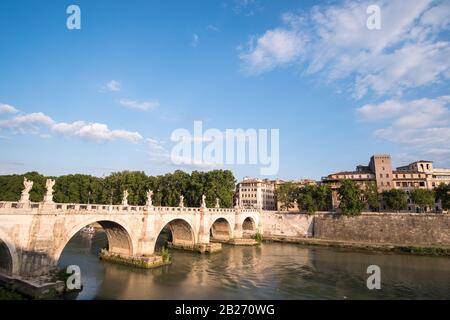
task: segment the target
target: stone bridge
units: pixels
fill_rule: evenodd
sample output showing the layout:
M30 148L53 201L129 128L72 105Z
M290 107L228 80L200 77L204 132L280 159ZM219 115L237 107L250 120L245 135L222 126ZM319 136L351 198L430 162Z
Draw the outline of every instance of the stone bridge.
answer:
M45 274L55 268L64 248L71 238L85 226L96 223L102 226L107 236L109 254L134 261L141 259L154 261L158 256L155 249L157 239L164 227L168 226L172 234L172 246L192 250L207 251L212 240L229 241L236 239L248 238L257 231L262 232L259 210L236 208L232 209L222 208L206 208L203 197L201 208L191 207L162 207L154 206L150 203L144 206L128 205L125 198L123 205L80 204L55 203L47 196L42 203L33 203L28 201L10 202L0 202L0 272L10 276L33 277Z

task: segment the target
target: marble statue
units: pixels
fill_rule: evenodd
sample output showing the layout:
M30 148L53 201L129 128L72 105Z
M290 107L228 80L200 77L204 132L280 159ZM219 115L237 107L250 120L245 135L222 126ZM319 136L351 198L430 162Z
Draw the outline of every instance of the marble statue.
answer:
M150 207L153 206L152 202L152 198L153 192L152 190L148 190L146 194L147 196L147 201L146 205Z
M206 197L203 193L202 198L201 207L204 208L206 208Z
M179 207L183 208L184 206L184 197L182 194L180 197Z
M216 199L215 208L220 208L220 199L217 197Z
M128 190L124 190L123 192L123 196L122 205L124 206L128 206L128 194L129 196Z
M54 186L56 181L53 179L47 179L46 182L46 193L44 197L44 202L53 202L53 186Z
M28 181L26 177L24 177L24 181L23 182L24 188L22 191L21 195L20 202L28 202L29 200L29 193L33 186L33 181L29 180Z

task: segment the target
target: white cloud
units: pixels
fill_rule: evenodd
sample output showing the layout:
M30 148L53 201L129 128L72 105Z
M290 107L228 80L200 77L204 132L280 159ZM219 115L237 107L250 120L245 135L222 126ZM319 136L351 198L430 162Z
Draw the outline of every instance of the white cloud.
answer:
M102 85L101 92L109 91L112 92L117 92L121 90L121 83L115 80L110 80L110 81L103 86Z
M14 118L0 121L0 128L5 128L9 129L15 133L25 134L28 133L37 134L39 131L39 126L43 125L46 126L50 126L55 122L49 117L41 112L33 113L15 116Z
M252 48L246 53L241 53L240 56L244 63L244 69L251 73L256 73L270 70L278 66L285 65L292 62L302 53L302 49L304 42L299 34L293 31L291 31L282 29L268 30L265 34L257 39L251 39L250 44Z
M147 111L155 108L159 106L159 102L157 101L139 101L127 99L123 99L118 102L122 105L127 108L136 109L144 111Z
M42 137L49 137L48 133L42 131L46 130L58 134L78 137L91 140L99 141L123 139L132 142L137 142L143 138L139 133L125 130L110 130L106 124L96 123L90 123L83 121L77 121L70 123L60 122L56 122L50 117L39 111L38 113L34 113L19 115L7 120L0 121L0 128L5 128L10 130L15 133L25 134L29 133L34 134L38 134Z
M450 78L450 45L445 34L449 27L450 4L442 1L420 0L406 2L401 0L377 1L381 9L381 30L369 30L366 26L367 15L366 9L373 1L363 1L357 2L343 1L338 5L328 5L316 6L309 12L296 13L290 12L283 15L281 26L267 31L250 44L244 53L240 53L243 68L252 73L258 73L289 64L300 64L306 74L320 74L328 81L349 80L352 84L352 90L355 97L360 98L372 91L378 95L389 94L401 95L404 90L440 82Z
M192 36L191 46L193 47L197 47L199 43L199 37L195 32Z
M0 114L5 113L17 113L18 111L14 106L7 104L0 103Z
M207 30L215 32L220 32L220 29L217 27L211 24L207 26Z
M450 96L442 96L434 99L420 99L409 101L388 100L379 104L367 104L357 109L357 113L363 121L371 121L380 122L388 126L378 129L374 132L375 136L398 144L408 149L410 153L414 154L429 155L433 154L438 155L447 154L449 150L450 132Z
M52 132L69 136L74 136L82 138L96 141L100 141L121 139L126 140L132 142L137 142L143 138L138 132L133 132L125 130L110 130L106 124L98 123L87 123L83 121L76 121L72 123L65 123L63 122L55 124L51 127Z
M148 148L149 152L153 157L169 159L169 153L163 146L161 141L155 138L147 138L146 141Z
M390 118L397 116L406 109L406 105L394 100L387 100L382 103L378 104L367 104L357 109L357 113L359 117L363 120L379 120L383 119Z

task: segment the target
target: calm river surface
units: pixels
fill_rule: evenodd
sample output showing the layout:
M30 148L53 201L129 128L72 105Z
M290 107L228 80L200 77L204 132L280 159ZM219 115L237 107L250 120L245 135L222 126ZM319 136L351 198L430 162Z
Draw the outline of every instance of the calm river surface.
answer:
M78 234L67 244L59 263L60 267L75 264L80 266L84 288L75 299L450 299L450 258L360 252L327 248L301 246L293 244L265 243L258 247L245 247L223 246L223 252L211 255L203 255L187 252L171 250L172 265L150 270L137 269L101 261L98 257L99 250L107 245L106 235L99 231L94 237ZM369 265L378 265L381 269L381 290L368 290L366 286L366 270Z

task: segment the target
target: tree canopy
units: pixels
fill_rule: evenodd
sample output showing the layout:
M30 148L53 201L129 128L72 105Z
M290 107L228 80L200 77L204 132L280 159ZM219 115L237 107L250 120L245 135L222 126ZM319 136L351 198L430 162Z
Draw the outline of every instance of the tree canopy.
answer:
M154 191L153 200L154 205L171 206L178 206L182 194L186 206L196 207L200 206L202 193L206 195L207 206L214 207L216 197L220 199L221 207L232 207L233 197L236 181L232 172L228 170L215 170L207 172L195 171L189 174L177 169L175 172L157 176L147 176L143 171L129 171L115 172L105 177L98 177L81 174L73 174L56 177L46 177L36 172L30 172L20 175L6 175L0 176L0 201L19 201L22 189L24 177L34 182L30 195L30 200L34 202L42 201L45 191L45 182L47 178L57 179L54 189L54 201L62 203L87 203L110 204L121 204L124 189L129 191L128 203L132 205L144 205L146 201L146 193L149 189Z
M382 192L382 196L383 200L386 205L387 210L400 211L406 209L407 205L407 196L406 192L400 189L390 189L392 190L384 191Z
M300 210L311 214L317 211L326 211L331 209L332 201L332 196L330 187L325 185L315 186L317 185L307 185L299 189L298 193L297 202Z
M371 182L373 183L368 183L366 188L363 193L366 202L368 206L371 211L379 211L380 209L380 194L379 194L377 186L375 182Z
M450 185L447 185L443 183L442 183L435 189L435 193L436 199L441 201L442 208L445 210L449 210L450 208Z
M282 211L283 210L288 210L293 207L296 200L297 195L298 191L298 187L293 183L291 182L287 182L278 186L275 192L277 201L280 202Z
M435 196L433 191L432 190L422 189L413 189L410 194L412 202L419 206L423 211L427 206L432 208L435 202Z
M342 180L341 184L338 190L340 201L339 207L344 215L358 215L361 213L365 206L363 199L363 193L359 187L354 181L350 180Z

